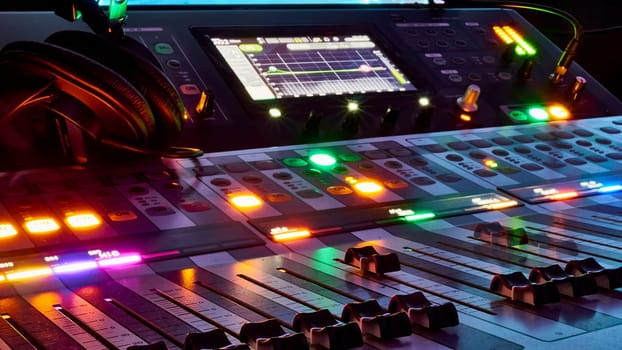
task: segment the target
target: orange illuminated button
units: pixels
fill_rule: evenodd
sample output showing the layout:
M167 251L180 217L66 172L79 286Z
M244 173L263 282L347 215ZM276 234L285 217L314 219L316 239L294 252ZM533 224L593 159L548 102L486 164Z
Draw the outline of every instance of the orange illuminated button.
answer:
M73 229L87 229L94 228L100 225L101 221L99 217L92 213L84 213L80 214L76 214L68 215L65 220L67 226Z
M0 223L0 238L2 238L14 236L18 233L16 229L12 224L6 223Z
M50 233L58 231L60 228L59 224L52 218L41 218L37 219L27 220L24 224L26 231L32 234L39 234Z
M338 185L334 186L330 186L326 189L330 194L337 195L347 195L353 193L352 189L346 186L341 185Z
M109 212L107 215L110 220L114 222L130 221L138 219L137 218L137 216L133 211L129 210L119 210L117 211Z
M312 236L309 230L305 228L297 228L279 227L275 227L270 230L270 234L273 239L278 242L283 241L288 241L298 239L306 238Z
M266 199L271 202L275 203L284 202L290 201L292 198L291 196L285 193L280 192L277 192L273 193L269 193L266 195Z
M388 188L391 189L400 189L408 187L408 184L405 182L399 179L390 179L392 180L387 180L382 183Z
M548 111L552 118L557 120L561 120L568 119L570 116L570 112L565 106L561 105L551 105L553 106L548 107Z
M254 195L235 195L230 198L230 200L231 204L238 208L251 208L260 206L262 203L261 199Z

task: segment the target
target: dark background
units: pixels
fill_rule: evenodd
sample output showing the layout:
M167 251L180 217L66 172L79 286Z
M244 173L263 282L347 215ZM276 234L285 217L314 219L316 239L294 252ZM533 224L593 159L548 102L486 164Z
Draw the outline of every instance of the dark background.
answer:
M542 4L559 8L568 12L575 16L584 27L583 39L576 58L577 62L618 97L622 99L622 29L604 30L613 26L622 25L622 0L565 0L549 1L537 0L529 3ZM572 30L569 24L556 16L527 10L519 10L520 13L559 46L563 48L571 37ZM54 1L48 0L27 0L13 1L1 0L0 5L0 11L7 10L49 10L53 8ZM473 6L474 2L469 0L445 0L451 6Z

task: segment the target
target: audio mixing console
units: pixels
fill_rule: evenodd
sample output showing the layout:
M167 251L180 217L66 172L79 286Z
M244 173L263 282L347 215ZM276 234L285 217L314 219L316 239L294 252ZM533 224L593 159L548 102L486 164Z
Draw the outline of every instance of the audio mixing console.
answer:
M189 113L179 144L198 146L208 151L198 158L144 159L50 168L8 169L0 175L0 349L523 349L620 348L618 335L622 329L622 234L620 230L622 178L622 104L575 64L558 85L547 80L560 51L515 12L501 9L457 10L376 7L372 8L232 9L132 12L127 32L150 47L179 91ZM43 40L48 32L69 26L47 13L0 14L1 40ZM35 20L42 28L27 27Z

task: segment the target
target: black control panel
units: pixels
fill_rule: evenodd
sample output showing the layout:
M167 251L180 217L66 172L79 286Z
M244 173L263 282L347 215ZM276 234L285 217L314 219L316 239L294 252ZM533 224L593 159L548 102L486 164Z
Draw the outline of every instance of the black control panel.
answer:
M549 80L561 51L514 11L505 9L437 9L396 7L210 8L131 11L125 32L148 49L177 90L186 110L178 145L199 147L207 153L196 157L148 157L52 167L33 164L21 171L5 164L0 176L0 349L362 349L520 349L615 348L622 325L622 259L620 221L622 154L622 103L576 64L555 84ZM49 13L1 13L0 46L16 40L43 41L51 32L76 28Z

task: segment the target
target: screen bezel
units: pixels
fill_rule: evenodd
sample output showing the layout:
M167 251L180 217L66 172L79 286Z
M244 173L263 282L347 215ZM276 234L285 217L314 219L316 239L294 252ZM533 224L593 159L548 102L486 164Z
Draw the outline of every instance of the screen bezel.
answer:
M293 105L300 103L313 103L336 98L352 98L363 97L367 99L381 99L387 96L413 96L421 92L420 84L412 78L413 74L405 69L407 65L399 60L394 50L388 47L385 40L381 40L372 26L320 26L251 26L233 27L229 26L217 27L210 27L198 26L189 28L209 58L217 67L219 73L223 75L227 83L246 106L275 105L273 104ZM263 100L253 100L250 95L212 41L211 37L223 37L242 38L264 36L279 36L283 37L294 36L330 36L334 34L339 36L356 35L367 35L372 41L410 83L415 90L371 92L346 94L331 94L320 96L285 97Z

